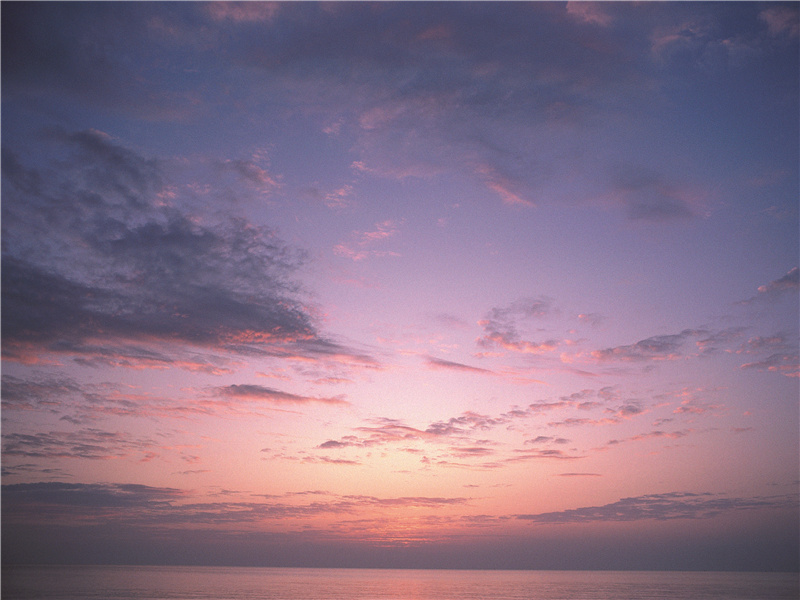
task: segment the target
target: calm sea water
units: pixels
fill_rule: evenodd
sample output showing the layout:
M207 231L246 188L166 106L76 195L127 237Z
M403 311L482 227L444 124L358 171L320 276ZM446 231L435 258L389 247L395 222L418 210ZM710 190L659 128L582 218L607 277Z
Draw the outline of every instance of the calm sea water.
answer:
M2 568L2 599L7 600L293 600L651 600L659 599L680 600L798 600L798 574L791 573L649 572L576 571L488 571L272 568L96 566L12 566Z

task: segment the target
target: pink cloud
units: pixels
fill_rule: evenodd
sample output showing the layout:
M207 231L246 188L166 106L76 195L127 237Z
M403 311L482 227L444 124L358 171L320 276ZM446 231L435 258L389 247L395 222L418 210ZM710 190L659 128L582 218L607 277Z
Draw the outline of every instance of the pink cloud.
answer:
M533 202L522 197L516 189L517 185L511 178L502 174L495 168L487 164L481 164L476 167L476 172L482 176L487 187L499 195L505 204L511 205L528 206L534 206Z
M218 21L228 20L238 23L271 22L280 10L280 2L253 2L245 1L237 2L215 1L207 3L204 7L207 13L213 20Z
M790 377L800 377L800 357L796 354L790 353L784 354L780 353L776 353L761 361L752 362L741 365L741 369L751 369L777 373Z
M773 37L778 37L784 35L791 38L800 36L800 21L796 4L788 3L789 4L778 6L773 6L764 10L759 14L759 18L767 24L769 34Z
M350 241L337 244L333 249L335 254L348 258L354 261L360 261L369 257L400 256L397 252L376 250L369 248L375 244L394 236L397 232L400 224L391 220L386 220L375 225L375 229L370 231L356 231L352 232Z
M763 294L770 293L778 293L786 291L797 290L800 286L800 269L797 267L793 267L782 277L767 284L763 285L758 288L758 292Z
M577 1L568 1L566 8L567 14L579 21L590 24L606 27L610 25L613 20L611 16L605 12L601 4L591 2Z
M640 434L626 438L620 439L613 439L607 442L606 446L618 445L622 443L630 442L643 441L656 438L679 439L685 437L693 431L689 429L690 430L680 430L672 432L667 432L659 430L655 430L647 433Z

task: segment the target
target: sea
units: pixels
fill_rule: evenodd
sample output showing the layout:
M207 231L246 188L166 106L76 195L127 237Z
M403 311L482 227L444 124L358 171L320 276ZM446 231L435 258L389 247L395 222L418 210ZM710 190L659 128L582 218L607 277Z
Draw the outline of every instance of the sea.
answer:
M2 600L384 600L692 600L796 600L800 598L798 573L619 571L516 571L295 568L132 566L2 566Z

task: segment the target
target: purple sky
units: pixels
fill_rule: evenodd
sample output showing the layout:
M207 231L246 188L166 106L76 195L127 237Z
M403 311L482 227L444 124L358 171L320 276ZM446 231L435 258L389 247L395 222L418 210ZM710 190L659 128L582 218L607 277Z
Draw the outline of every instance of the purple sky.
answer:
M2 528L4 561L448 567L793 570L798 568L798 37L798 3L435 3L38 3L2 4Z

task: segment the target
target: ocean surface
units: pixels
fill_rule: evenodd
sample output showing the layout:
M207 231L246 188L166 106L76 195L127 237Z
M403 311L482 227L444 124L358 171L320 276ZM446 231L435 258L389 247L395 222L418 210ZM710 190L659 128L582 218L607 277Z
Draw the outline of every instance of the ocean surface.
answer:
M659 599L680 600L798 600L798 573L659 572L583 571L492 571L215 567L73 566L3 566L2 571L2 600L34 599L43 600L424 600L651 600Z

